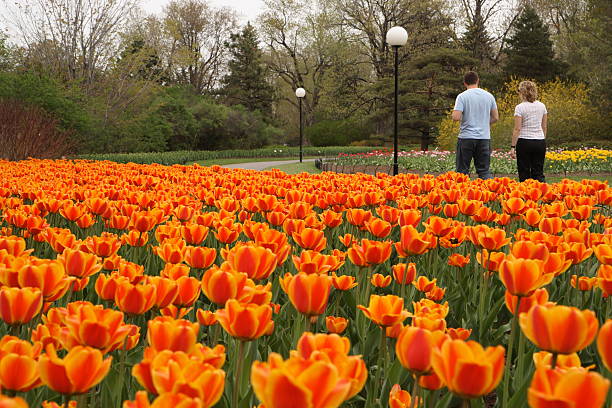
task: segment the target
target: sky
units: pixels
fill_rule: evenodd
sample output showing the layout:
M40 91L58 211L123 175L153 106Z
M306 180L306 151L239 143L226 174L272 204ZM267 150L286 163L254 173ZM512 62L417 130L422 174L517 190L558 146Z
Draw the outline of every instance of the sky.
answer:
M208 3L216 7L230 7L237 11L241 22L245 23L247 21L254 21L257 17L263 8L263 0L208 0ZM163 8L170 0L141 0L141 8L146 11L152 13L157 13L161 12Z

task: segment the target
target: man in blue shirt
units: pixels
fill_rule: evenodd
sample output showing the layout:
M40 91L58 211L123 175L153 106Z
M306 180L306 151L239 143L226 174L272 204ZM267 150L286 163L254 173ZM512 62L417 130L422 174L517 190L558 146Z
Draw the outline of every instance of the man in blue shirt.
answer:
M461 122L456 152L456 171L469 175L472 158L479 177L483 179L487 179L492 177L489 170L491 149L490 138L490 125L498 121L499 116L495 99L489 92L479 88L479 78L477 72L469 71L464 76L464 86L468 89L457 96L452 116L452 120Z

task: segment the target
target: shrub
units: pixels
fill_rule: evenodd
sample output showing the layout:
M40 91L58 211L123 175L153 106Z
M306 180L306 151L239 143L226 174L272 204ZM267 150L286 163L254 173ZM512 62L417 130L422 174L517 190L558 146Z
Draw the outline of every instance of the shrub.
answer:
M588 88L582 83L567 83L560 80L556 80L539 85L539 100L545 104L549 113L547 141L549 146L556 147L567 144L593 145L589 141L604 140L609 138L610 119L605 115L600 115L591 102ZM506 84L497 99L497 103L500 116L499 122L492 126L491 134L493 147L507 148L510 144L514 122L514 108L520 101L517 91L519 80L515 79ZM442 149L454 149L460 125L451 121L450 116L440 121L438 143Z
M12 100L2 99L0 103L0 144L2 148L0 152L0 159L15 160L21 160L29 157L38 158L57 158L72 152L74 147L70 139L72 133L60 129L58 120L39 108L31 106Z
M305 129L305 136L310 143L315 146L334 146L347 145L358 140L366 139L369 133L368 128L365 124L357 120L351 119L345 119L343 120L323 120Z

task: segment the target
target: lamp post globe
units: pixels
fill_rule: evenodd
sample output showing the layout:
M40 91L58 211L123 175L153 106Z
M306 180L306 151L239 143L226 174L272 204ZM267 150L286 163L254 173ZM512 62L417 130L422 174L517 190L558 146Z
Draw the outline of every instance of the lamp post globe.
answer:
M398 115L399 85L398 73L399 67L399 48L407 43L408 37L408 33L403 27L395 26L388 30L386 37L386 42L393 48L394 54L394 135L393 175L397 175L399 170L398 161L398 139L399 127L398 123L399 119Z
M299 162L302 163L303 161L303 116L302 101L306 94L305 88L300 87L296 89L295 94L299 101L299 128L300 132L299 141L300 146L299 155Z
M395 26L388 30L386 37L386 42L390 45L396 47L404 46L407 42L408 38L408 33L404 28L399 26Z

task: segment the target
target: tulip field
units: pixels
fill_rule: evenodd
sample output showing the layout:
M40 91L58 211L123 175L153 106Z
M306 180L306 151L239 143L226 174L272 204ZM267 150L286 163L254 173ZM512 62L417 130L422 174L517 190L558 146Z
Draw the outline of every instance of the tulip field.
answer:
M288 175L278 170L262 172L198 166L119 163L105 161L30 160L0 164L0 407L127 408L284 408L385 407L398 408L471 407L594 408L611 406L612 346L612 188L605 182L586 179L549 184L500 178L477 181L453 172L437 176L340 174L332 173Z

